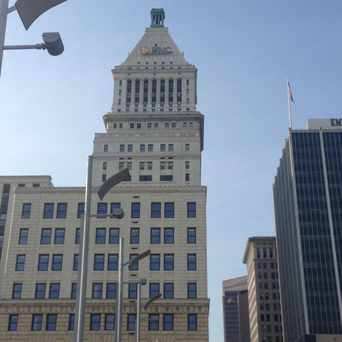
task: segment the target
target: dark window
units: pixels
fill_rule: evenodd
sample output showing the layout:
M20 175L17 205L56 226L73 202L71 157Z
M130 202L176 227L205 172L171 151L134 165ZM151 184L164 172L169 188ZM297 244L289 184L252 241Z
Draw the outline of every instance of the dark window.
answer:
M161 218L161 203L159 202L152 202L151 205L151 218Z
M133 331L133 333L136 329L136 314L132 314L132 313L127 315L127 331Z
M96 232L95 243L98 244L105 244L106 242L106 228L96 228Z
M8 325L8 331L17 331L18 321L18 314L9 314Z
M190 218L196 218L196 202L187 202L187 217Z
M75 315L74 313L70 313L68 317L68 331L73 331L75 328Z
M99 331L101 328L101 314L97 313L91 313L90 318L90 330L93 331Z
M65 244L64 243L65 237L65 228L57 228L55 229L54 240L54 244L61 245Z
M84 216L85 210L85 204L84 202L80 202L78 203L77 212L77 218L80 218Z
M175 215L174 202L165 202L164 205L164 217L167 218L174 218Z
M167 314L163 314L163 330L166 331L172 331L174 328L174 318L173 314L169 313L165 313Z
M43 218L46 219L52 219L54 216L54 203L44 203L43 214Z
M16 256L16 260L15 271L19 272L23 272L25 269L25 262L26 256L23 254Z
M159 331L159 314L149 314L148 327L149 331Z
M112 202L110 205L110 210L111 214L114 214L116 210L117 211L119 209L121 209L121 203L119 202Z
M67 203L58 203L57 205L57 209L56 218L59 219L65 219L67 216Z
M35 299L45 299L46 291L46 283L36 283L35 290Z
M76 228L75 233L75 244L79 244L80 242L80 228Z
M129 283L128 286L128 298L131 299L137 299L137 283Z
M95 254L94 257L94 271L104 271L104 266L105 258L104 254Z
M172 227L166 227L168 228L164 228L164 244L174 244L174 228Z
M71 285L71 291L70 298L72 299L76 299L77 293L77 288L78 284L75 282L74 281Z
M174 283L172 282L165 282L163 285L164 300L165 299L173 299L174 297Z
M120 228L110 228L109 231L109 244L119 244L120 236Z
M190 244L195 244L197 241L196 227L188 227L187 230L187 243Z
M108 144L104 144L103 148L104 152L108 152Z
M197 314L191 313L193 314L188 314L187 320L188 322L188 331L197 331Z
M79 254L74 254L73 257L73 271L78 271L79 269Z
M21 218L24 219L29 219L31 216L31 207L32 207L31 203L23 203L22 207Z
M107 330L115 330L115 315L113 314L105 314L105 325L104 329Z
M151 254L150 257L150 271L160 271L160 254Z
M117 296L117 283L113 282L108 282L106 286L106 299L115 299Z
M151 227L150 234L150 243L153 244L160 244L161 242L161 229L156 227L152 228Z
M173 271L174 269L174 254L164 254L164 271Z
M140 236L140 229L138 228L131 228L130 233L130 244L139 244Z
M129 257L130 262L129 267L129 271L138 271L139 269L139 260L137 259L138 255L139 254L130 254Z
M103 284L99 282L96 282L92 284L92 298L95 299L102 299L103 297Z
M38 258L38 271L48 271L49 267L49 255L47 254L40 254Z
M140 218L140 203L138 202L134 202L132 203L131 204L131 217L134 218Z
M32 314L31 331L40 331L42 330L43 322L43 314Z
M152 180L152 175L140 175L139 177L139 181L142 182L151 182Z
M187 270L190 271L197 271L197 258L196 254L188 254L187 257Z
M160 293L160 283L155 282L151 282L149 286L149 298L152 298L156 296Z
M108 261L107 270L110 271L117 271L118 269L118 254L108 254Z
M195 282L188 282L187 285L187 297L190 299L196 299L197 297L197 283Z
M173 181L173 175L160 175L160 181L163 182L169 182Z
M50 228L42 228L41 231L40 244L42 245L46 245L51 244L52 229Z
M63 265L63 255L61 254L53 254L52 259L52 263L51 270L54 271L62 271Z
M57 314L47 314L46 319L46 330L49 331L56 331L57 327Z
M98 203L97 204L97 217L100 218L105 218L107 216L108 210L108 204L104 202L100 202Z
M12 299L21 299L22 293L23 284L21 283L15 283L13 284L12 293Z
M50 283L49 288L49 299L59 299L60 293L60 283Z
M29 229L27 228L21 228L19 234L19 239L18 244L21 245L27 245L28 241L28 237Z

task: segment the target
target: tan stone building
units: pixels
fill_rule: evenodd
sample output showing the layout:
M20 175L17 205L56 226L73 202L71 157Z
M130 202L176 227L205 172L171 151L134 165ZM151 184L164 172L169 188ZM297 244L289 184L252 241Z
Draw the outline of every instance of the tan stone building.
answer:
M253 237L248 240L244 256L243 261L247 266L248 278L248 297L249 309L250 331L250 342L282 342L282 325L280 299L277 258L276 240L275 237Z
M206 187L201 185L201 153L203 149L203 115L196 110L197 68L186 61L164 26L164 10L152 10L152 24L123 64L114 68L114 98L112 111L103 116L106 132L95 134L93 157L94 174L92 181L92 214L90 236L89 269L87 289L86 341L112 341L115 328L115 300L117 292L119 237L126 239L125 260L151 248L151 256L125 272L123 327L123 341L133 341L136 316L136 280L147 279L147 285L142 288L143 303L159 292L163 296L142 313L142 342L170 342L174 341L207 342L209 303L207 289L206 212ZM49 176L36 177L0 177L0 194L6 203L0 224L3 228L0 288L0 341L48 341L53 342L72 341L74 334L74 315L78 276L79 233L84 207L84 187L54 187ZM115 187L101 203L96 192L105 179L127 167L131 172L131 181ZM107 217L108 213L120 206L126 214L122 220Z

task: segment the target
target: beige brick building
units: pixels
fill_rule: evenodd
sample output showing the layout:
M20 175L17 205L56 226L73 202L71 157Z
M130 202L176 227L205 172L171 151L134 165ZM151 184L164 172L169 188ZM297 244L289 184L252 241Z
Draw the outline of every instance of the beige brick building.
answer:
M201 185L201 153L203 149L203 115L196 111L197 68L186 61L164 26L164 10L153 10L151 25L123 64L114 68L114 98L112 111L103 116L106 132L95 135L93 158L94 173L92 181L92 213L97 217L91 218L89 264L85 334L86 341L112 341L115 328L115 300L117 291L119 235L126 239L125 260L150 248L152 254L135 268L126 271L124 281L130 284L124 286L123 341L133 341L136 309L136 280L147 279L147 285L142 288L143 303L159 291L163 296L142 313L142 341L150 342L195 341L208 342L208 321L209 303L207 291L206 212L206 187ZM75 300L78 278L79 231L84 207L84 187L54 187L49 176L23 177L0 177L0 194L4 203L0 226L4 233L1 262L0 297L0 341L41 341L60 342L73 340ZM115 187L101 203L95 192L106 178L127 167L131 170L131 181ZM126 216L120 220L105 216L120 205Z

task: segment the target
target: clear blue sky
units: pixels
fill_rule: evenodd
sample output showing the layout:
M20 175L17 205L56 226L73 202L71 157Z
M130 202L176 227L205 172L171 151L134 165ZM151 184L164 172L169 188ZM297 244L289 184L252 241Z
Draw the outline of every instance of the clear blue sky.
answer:
M223 342L221 288L223 279L244 274L245 270L242 259L247 237L255 235L274 233L272 184L287 131L287 99L286 80L290 79L294 84L296 103L296 126L302 127L308 117L341 116L342 108L342 50L341 43L342 21L342 2L338 0L286 0L282 1L262 0L257 1L205 0L124 0L100 1L71 0L37 20L29 32L25 31L14 13L9 19L7 43L38 43L42 31L61 31L67 50L62 57L53 58L41 51L7 52L4 59L2 78L0 82L0 139L1 153L0 174L52 174L55 185L81 185L85 182L86 158L91 151L94 132L103 132L102 115L110 109L112 101L112 87L111 68L122 62L149 24L150 7L164 7L166 11L166 22L174 38L190 62L196 64L199 70L199 110L206 115L203 183L208 185L208 244L209 294L211 299L210 328L210 342Z

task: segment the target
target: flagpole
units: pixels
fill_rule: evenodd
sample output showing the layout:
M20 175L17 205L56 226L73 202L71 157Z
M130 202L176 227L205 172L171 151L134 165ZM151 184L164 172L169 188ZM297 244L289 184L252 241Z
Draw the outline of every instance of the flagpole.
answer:
M292 130L293 124L293 96L290 83L287 80L288 96L288 106L289 124L289 128L291 128Z

